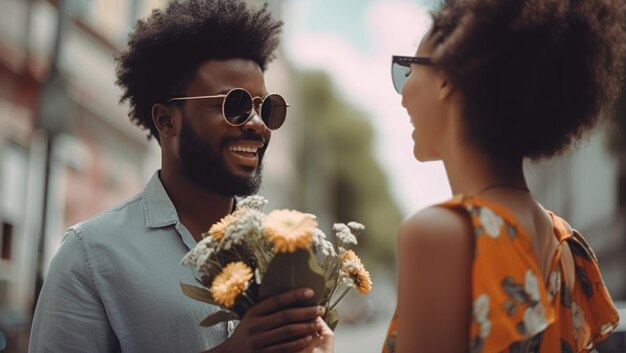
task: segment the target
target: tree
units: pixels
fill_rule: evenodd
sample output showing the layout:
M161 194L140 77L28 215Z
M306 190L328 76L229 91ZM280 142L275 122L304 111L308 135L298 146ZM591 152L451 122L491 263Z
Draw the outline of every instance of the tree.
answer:
M328 77L318 72L301 72L294 81L298 88L301 99L301 133L298 138L298 170L303 187L298 196L298 207L315 212L321 219L324 214L328 226L335 222L346 222L354 220L365 224L366 230L360 239L358 251L367 261L389 265L394 263L395 235L402 216L389 191L386 178L380 166L375 159L372 152L373 130L363 113L346 103L334 89Z

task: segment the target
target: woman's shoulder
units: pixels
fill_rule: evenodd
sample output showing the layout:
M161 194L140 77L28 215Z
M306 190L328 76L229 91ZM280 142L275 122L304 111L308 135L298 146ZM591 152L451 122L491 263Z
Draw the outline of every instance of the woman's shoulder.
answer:
M399 242L417 243L427 244L457 242L459 238L468 238L472 232L467 214L451 207L442 207L439 205L434 205L423 209L413 214L409 217L401 224L399 234Z

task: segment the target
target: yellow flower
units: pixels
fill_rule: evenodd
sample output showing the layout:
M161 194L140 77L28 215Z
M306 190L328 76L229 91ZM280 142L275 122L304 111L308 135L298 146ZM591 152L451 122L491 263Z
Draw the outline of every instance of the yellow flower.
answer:
M372 287L372 283L371 278L369 272L365 270L364 266L360 258L351 250L347 250L339 255L343 262L342 271L348 274L348 275L353 281L357 291L361 294L366 294L370 292Z
M242 262L233 262L226 265L218 275L214 279L210 289L211 294L216 302L230 308L233 306L236 298L247 289L249 281L252 279L253 275L252 270L247 265Z
M238 210L231 214L228 214L210 227L209 231L205 234L212 235L214 239L218 241L222 239L226 231L227 227L236 221L240 216L242 212Z
M268 214L263 223L263 228L264 232L268 238L274 245L274 249L278 252L293 252L299 248L305 249L310 245L313 234L317 226L317 222L313 215L291 210L275 210Z

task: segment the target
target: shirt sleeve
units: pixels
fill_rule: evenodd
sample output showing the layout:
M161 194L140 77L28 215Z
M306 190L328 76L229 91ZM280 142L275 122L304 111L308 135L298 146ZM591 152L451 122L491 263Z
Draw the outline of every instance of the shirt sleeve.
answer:
M109 323L106 312L99 295L93 279L93 270L85 243L75 229L71 229L66 233L63 243L52 261L40 295L37 304L32 324L29 351L34 353L55 352L119 352L119 345L117 339Z

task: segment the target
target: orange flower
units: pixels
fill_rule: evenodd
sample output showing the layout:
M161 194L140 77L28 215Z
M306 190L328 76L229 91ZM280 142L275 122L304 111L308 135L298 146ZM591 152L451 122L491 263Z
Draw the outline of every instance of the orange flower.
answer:
M340 254L340 257L344 263L346 263L350 262L355 264L362 265L362 263L359 257L351 250L347 250Z
M351 250L347 250L339 255L343 262L342 268L341 270L348 275L353 282L356 289L360 294L366 294L370 292L372 288L372 283L371 278L369 272L365 270L364 266L360 258Z
M263 223L263 230L269 240L273 243L274 249L278 252L293 252L298 248L305 249L310 245L313 234L317 226L317 222L313 215L291 210L275 210L268 214Z
M234 213L228 214L221 219L216 223L212 225L208 232L204 234L212 235L214 239L218 241L222 239L226 231L227 227L236 221L240 216L241 212L235 211Z
M226 265L218 275L214 279L210 289L211 294L216 302L230 308L234 305L236 298L247 289L249 281L252 279L253 275L252 270L247 265L242 262L233 262Z
M350 275L355 282L356 290L361 294L366 294L370 292L372 288L372 283L370 275L368 271L366 271L364 267L360 267L352 271Z

